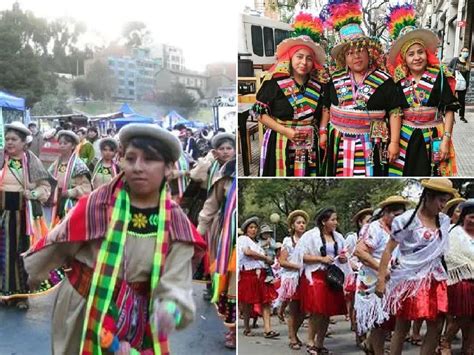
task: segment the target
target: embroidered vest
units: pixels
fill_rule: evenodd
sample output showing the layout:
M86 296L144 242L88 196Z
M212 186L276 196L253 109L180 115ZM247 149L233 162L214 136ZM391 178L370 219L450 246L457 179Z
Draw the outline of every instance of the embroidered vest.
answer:
M322 85L311 79L309 79L305 86L306 88L303 93L301 91L292 77L279 80L277 80L277 83L292 107L294 111L294 120L304 119L314 115L317 108L322 89Z

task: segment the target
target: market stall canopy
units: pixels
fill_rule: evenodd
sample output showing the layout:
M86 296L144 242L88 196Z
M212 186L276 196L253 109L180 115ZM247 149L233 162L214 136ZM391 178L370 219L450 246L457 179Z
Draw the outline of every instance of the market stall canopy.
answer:
M13 109L23 111L25 110L25 99L23 98L16 97L7 93L0 91L0 107L11 109Z

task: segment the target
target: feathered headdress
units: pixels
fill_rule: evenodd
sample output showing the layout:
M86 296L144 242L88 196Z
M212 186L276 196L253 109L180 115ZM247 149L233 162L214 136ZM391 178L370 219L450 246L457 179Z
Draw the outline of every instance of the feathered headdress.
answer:
M331 50L331 55L334 59L336 63L336 70L341 69L345 66L344 49L348 46L355 46L359 48L367 48L373 66L381 67L382 63L381 59L382 50L379 40L368 37L361 28L362 18L362 6L360 0L328 0L327 4L322 10L321 15L327 27L332 29L338 33L336 42Z
M406 51L414 44L421 44L427 51L429 65L439 65L435 55L438 43L438 37L430 30L417 28L416 21L416 12L414 6L411 2L407 2L399 4L389 6L387 15L385 19L387 27L392 43L388 55L388 66L393 77L396 82L407 75L406 70L403 64Z
M398 37L409 29L416 29L416 16L415 9L413 5L409 3L403 4L397 4L388 8L388 13L386 17L386 21L387 27L390 37L394 42Z
M324 28L322 20L318 17L314 17L310 14L301 12L295 18L293 25L293 31L290 35L291 38L302 36L308 36L315 42L320 42L322 37L323 29Z

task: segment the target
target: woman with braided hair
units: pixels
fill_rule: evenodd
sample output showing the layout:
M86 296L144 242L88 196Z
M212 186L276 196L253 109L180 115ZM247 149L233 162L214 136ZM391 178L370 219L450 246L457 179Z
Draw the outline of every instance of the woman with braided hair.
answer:
M327 279L329 266L335 264L348 262L345 253L345 242L343 236L335 230L338 223L335 208L329 207L322 210L318 215L316 221L317 226L304 234L296 245L294 263L298 265L304 264L300 281L300 302L302 312L309 314L310 316L307 345L307 352L311 354L325 354L329 351L324 346L324 340L331 316L346 314L346 309L342 284L337 288L329 284Z
M415 209L407 211L393 220L391 236L384 251L379 265L378 280L375 292L381 299L385 294L386 300L384 309L387 313L396 316L395 330L391 343L391 354L401 354L404 341L410 327L410 321L423 319L427 321L427 332L421 346L420 354L427 355L432 355L439 341L444 315L448 310L447 287L447 275L443 262L443 256L447 250L448 246L450 219L442 212L446 204L456 193L451 181L445 178L428 179L421 183L424 188L418 204ZM398 245L399 253L396 265L392 267L389 280L386 288L386 281L388 266L394 250Z

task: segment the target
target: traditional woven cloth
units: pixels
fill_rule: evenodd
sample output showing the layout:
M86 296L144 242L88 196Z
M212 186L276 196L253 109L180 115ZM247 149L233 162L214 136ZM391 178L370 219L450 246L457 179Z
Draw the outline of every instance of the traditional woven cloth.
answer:
M465 280L474 280L474 245L472 241L472 237L467 234L463 227L459 225L450 231L449 236L450 239L449 244L449 248L445 258L448 270L448 285L452 285Z
M178 195L180 199L183 195L189 183L189 177L184 173L189 171L189 163L183 153L175 164L175 168L180 172L180 177L176 180L178 180Z

